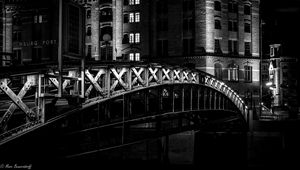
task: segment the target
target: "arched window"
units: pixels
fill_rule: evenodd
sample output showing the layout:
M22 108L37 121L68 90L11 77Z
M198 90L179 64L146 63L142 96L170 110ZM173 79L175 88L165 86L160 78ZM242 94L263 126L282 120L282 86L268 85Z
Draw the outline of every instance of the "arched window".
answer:
M222 69L222 65L220 63L216 63L214 66L214 74L217 79L222 80L222 73L223 75Z

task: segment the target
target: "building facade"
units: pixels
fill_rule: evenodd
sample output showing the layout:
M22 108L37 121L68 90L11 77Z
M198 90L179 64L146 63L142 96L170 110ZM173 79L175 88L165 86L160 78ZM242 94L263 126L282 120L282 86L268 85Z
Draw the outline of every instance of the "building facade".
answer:
M87 60L115 60L115 57L113 57L113 1L111 0L72 0L81 5L85 8L86 13L85 18L85 29L86 33L85 40L85 56Z
M249 106L254 106L259 104L260 66L260 53L259 0L155 0L151 1L145 0L113 0L113 32L114 36L113 41L114 55L117 59L128 60L140 60L165 62L173 64L189 66L209 73L226 82L242 96L249 104Z
M281 52L281 48L282 48L280 44L271 44L270 47L269 71L269 78L267 86L269 87L269 90L272 95L271 107L284 107L288 108L292 112L297 112L297 88L298 84L297 79L297 58L291 57L283 56Z
M1 66L35 64L57 62L58 55L59 17L59 0L47 0L43 1L35 0L6 0L4 5L3 24L3 44L2 48L3 52L13 55L7 56L2 56L3 61ZM62 55L66 58L81 58L84 52L84 34L82 26L85 22L84 15L85 10L79 5L70 1L64 0L66 1L62 1L62 49Z

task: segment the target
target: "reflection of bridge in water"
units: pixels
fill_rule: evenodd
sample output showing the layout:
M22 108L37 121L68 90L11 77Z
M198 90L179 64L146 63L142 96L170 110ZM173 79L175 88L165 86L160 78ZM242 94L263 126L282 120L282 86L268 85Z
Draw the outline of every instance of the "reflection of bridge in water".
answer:
M18 159L38 159L42 155L52 155L56 158L73 158L88 154L95 153L147 139L190 130L208 127L225 131L247 131L247 124L248 110L243 101L230 87L206 73L196 70L157 64L131 63L111 63L109 64L99 64L87 65L85 70L75 67L65 68L62 77L54 69L44 68L27 71L10 70L9 75L2 75L0 80L1 94L1 133L0 138L3 160ZM23 82L25 86L19 86Z

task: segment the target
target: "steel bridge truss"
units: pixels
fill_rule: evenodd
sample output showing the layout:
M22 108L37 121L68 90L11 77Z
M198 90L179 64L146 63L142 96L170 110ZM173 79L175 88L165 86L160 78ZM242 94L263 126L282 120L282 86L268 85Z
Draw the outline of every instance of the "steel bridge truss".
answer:
M167 84L199 84L213 89L221 93L233 102L243 116L247 120L248 109L243 100L229 87L223 82L214 78L213 76L201 71L184 68L155 64L131 63L129 64L123 64L109 65L101 64L88 66L83 70L78 67L65 68L61 77L57 70L50 69L46 72L39 71L35 72L18 74L0 78L0 88L2 92L0 100L1 104L0 107L2 115L0 118L0 140L4 139L13 135L22 132L27 131L38 125L46 123L49 112L45 108L47 103L51 102L55 104L59 100L66 99L70 105L76 105L76 107L85 108L116 96L155 86ZM16 113L25 115L26 120L12 128L7 128L12 116ZM162 95L166 95L167 91L162 91Z

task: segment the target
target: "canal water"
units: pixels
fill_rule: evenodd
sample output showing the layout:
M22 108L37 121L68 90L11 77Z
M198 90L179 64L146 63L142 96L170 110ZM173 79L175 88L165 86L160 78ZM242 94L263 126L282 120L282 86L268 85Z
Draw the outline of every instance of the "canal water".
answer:
M207 167L211 168L220 167L232 167L247 168L247 135L242 133L218 132L186 131L188 132L184 132L148 140L137 143L119 148L107 150L100 153L94 159L104 162L112 166L117 165L136 167L162 167L160 166L169 167L181 167L196 168Z

